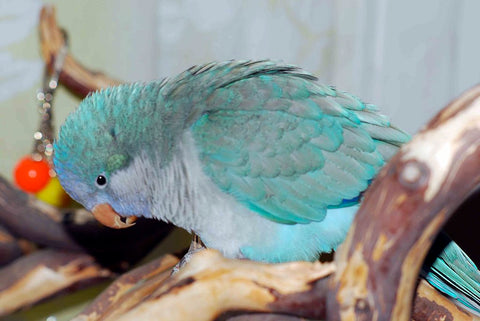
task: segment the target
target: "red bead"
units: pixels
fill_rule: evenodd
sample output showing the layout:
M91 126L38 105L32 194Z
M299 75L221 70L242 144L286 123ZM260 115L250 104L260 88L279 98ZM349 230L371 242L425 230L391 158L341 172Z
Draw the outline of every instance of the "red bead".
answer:
M26 192L35 193L41 190L46 186L50 179L50 169L49 165L47 161L43 159L39 161L35 160L29 155L21 159L17 164L14 170L14 178L16 183L19 188Z

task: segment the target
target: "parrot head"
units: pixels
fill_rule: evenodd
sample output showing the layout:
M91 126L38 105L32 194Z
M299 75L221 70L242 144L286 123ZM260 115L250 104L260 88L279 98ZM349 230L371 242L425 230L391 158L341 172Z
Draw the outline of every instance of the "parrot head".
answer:
M140 95L142 91L136 83L103 90L95 93L84 99L76 110L66 120L60 130L59 136L54 145L54 163L56 172L61 183L68 194L93 214L98 221L107 226L114 228L125 228L133 225L137 216L149 216L149 209L148 202L137 193L139 186L145 186L145 173L136 173L132 168L133 159L141 152L141 143L142 131L148 130L148 124L135 124L134 113L129 111L128 100L125 95L138 92ZM141 107L136 113L142 113ZM141 115L139 119L146 119Z

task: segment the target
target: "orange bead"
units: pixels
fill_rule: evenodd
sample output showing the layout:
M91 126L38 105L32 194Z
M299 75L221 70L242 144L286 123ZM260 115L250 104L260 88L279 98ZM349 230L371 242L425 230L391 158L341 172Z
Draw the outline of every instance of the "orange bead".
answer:
M43 159L39 161L35 160L29 155L20 160L17 164L14 170L14 178L16 183L19 188L26 192L35 193L43 189L48 183L51 178L49 173L50 169L49 165L47 161Z

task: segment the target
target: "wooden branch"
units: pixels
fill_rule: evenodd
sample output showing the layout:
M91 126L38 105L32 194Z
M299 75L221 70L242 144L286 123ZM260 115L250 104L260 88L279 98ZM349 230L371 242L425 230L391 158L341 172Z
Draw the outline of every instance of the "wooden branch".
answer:
M166 255L145 265L130 271L121 276L113 283L73 320L82 321L93 321L107 317L111 317L126 309L130 308L144 297L149 295L170 276L170 271L179 261L177 257L170 255Z
M77 289L113 277L113 273L103 268L95 262L94 258L84 253L75 253L58 250L49 249L34 252L17 260L13 263L1 269L0 270L0 316L4 316L17 310L28 306L52 296L57 295L66 291Z
M397 154L381 172L367 192L347 238L335 258L338 270L332 283L328 299L328 320L409 320L412 309L412 300L419 270L433 240L445 222L460 204L480 182L480 85L465 93L449 105L437 116Z
M424 280L421 280L417 288L415 297L413 303L413 307L411 320L416 321L435 320L454 321L478 321L480 318L462 309L440 293Z
M7 229L0 225L0 267L8 263L9 263L28 252L33 251L34 245L27 241L18 239L11 234Z
M154 319L165 320L263 320L269 317L273 320L301 320L305 318L311 320L324 320L326 315L326 300L329 283L333 277L334 265L317 263L297 262L282 264L265 264L243 260L231 260L223 258L217 251L205 250L195 254L190 262L173 277L167 278L170 269L179 260L170 256L163 257L143 267L128 273L117 280L73 321L126 320L145 321ZM446 315L458 321L472 321L476 318L456 306L423 281L419 285L414 303L415 307L412 320L433 320L440 315ZM453 320L448 317L444 320Z
M24 238L38 244L57 248L81 251L81 246L66 232L61 223L62 215L59 210L46 205L42 205L32 197L23 192L16 189L7 181L2 177L0 177L0 224L8 229L9 232L18 237Z
M99 72L91 71L86 68L76 61L72 54L67 54L62 71L60 75L59 82L64 85L74 93L82 98L86 96L89 92L98 90L107 87L120 84L121 82L110 78ZM52 71L54 66L55 58L65 41L63 32L58 26L56 21L55 8L50 5L46 5L41 10L39 27L41 47L42 56L50 71Z
M189 263L172 278L164 279L171 273L162 268L145 268L149 272L136 271L133 279L136 285L121 279L113 284L93 305L101 306L109 302L114 303L105 308L103 314L91 312L98 311L95 307L87 308L88 313L84 312L74 320L79 321L112 320L152 320L152 316L159 320L212 320L225 313L242 311L273 312L312 315L324 315L324 310L318 305L316 293L322 294L327 287L326 281L314 282L334 272L332 264L300 262L271 265L244 260L227 260L214 250L204 250L194 255ZM164 258L152 263L153 267L160 266L171 268L177 261L167 257L169 261L167 265ZM303 291L303 293L295 297L290 295Z

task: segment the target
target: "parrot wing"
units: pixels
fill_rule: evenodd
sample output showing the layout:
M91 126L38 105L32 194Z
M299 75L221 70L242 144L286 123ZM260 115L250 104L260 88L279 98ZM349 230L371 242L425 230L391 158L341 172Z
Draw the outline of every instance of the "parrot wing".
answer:
M193 135L205 172L221 190L231 195L238 201L257 213L275 221L290 224L323 220L328 208L347 206L358 202L359 197L384 163L409 136L403 132L391 126L387 119L378 113L374 106L365 104L353 96L316 83L314 77L294 69L279 68L278 72L270 65L264 73L258 65L255 72L220 86L209 95L202 108L202 113L191 126Z
M442 292L462 305L466 306L477 315L480 315L480 272L474 263L460 247L445 234L441 233L433 245L433 250L426 259L426 263L422 268L422 274L429 283ZM442 249L439 254L438 249Z

